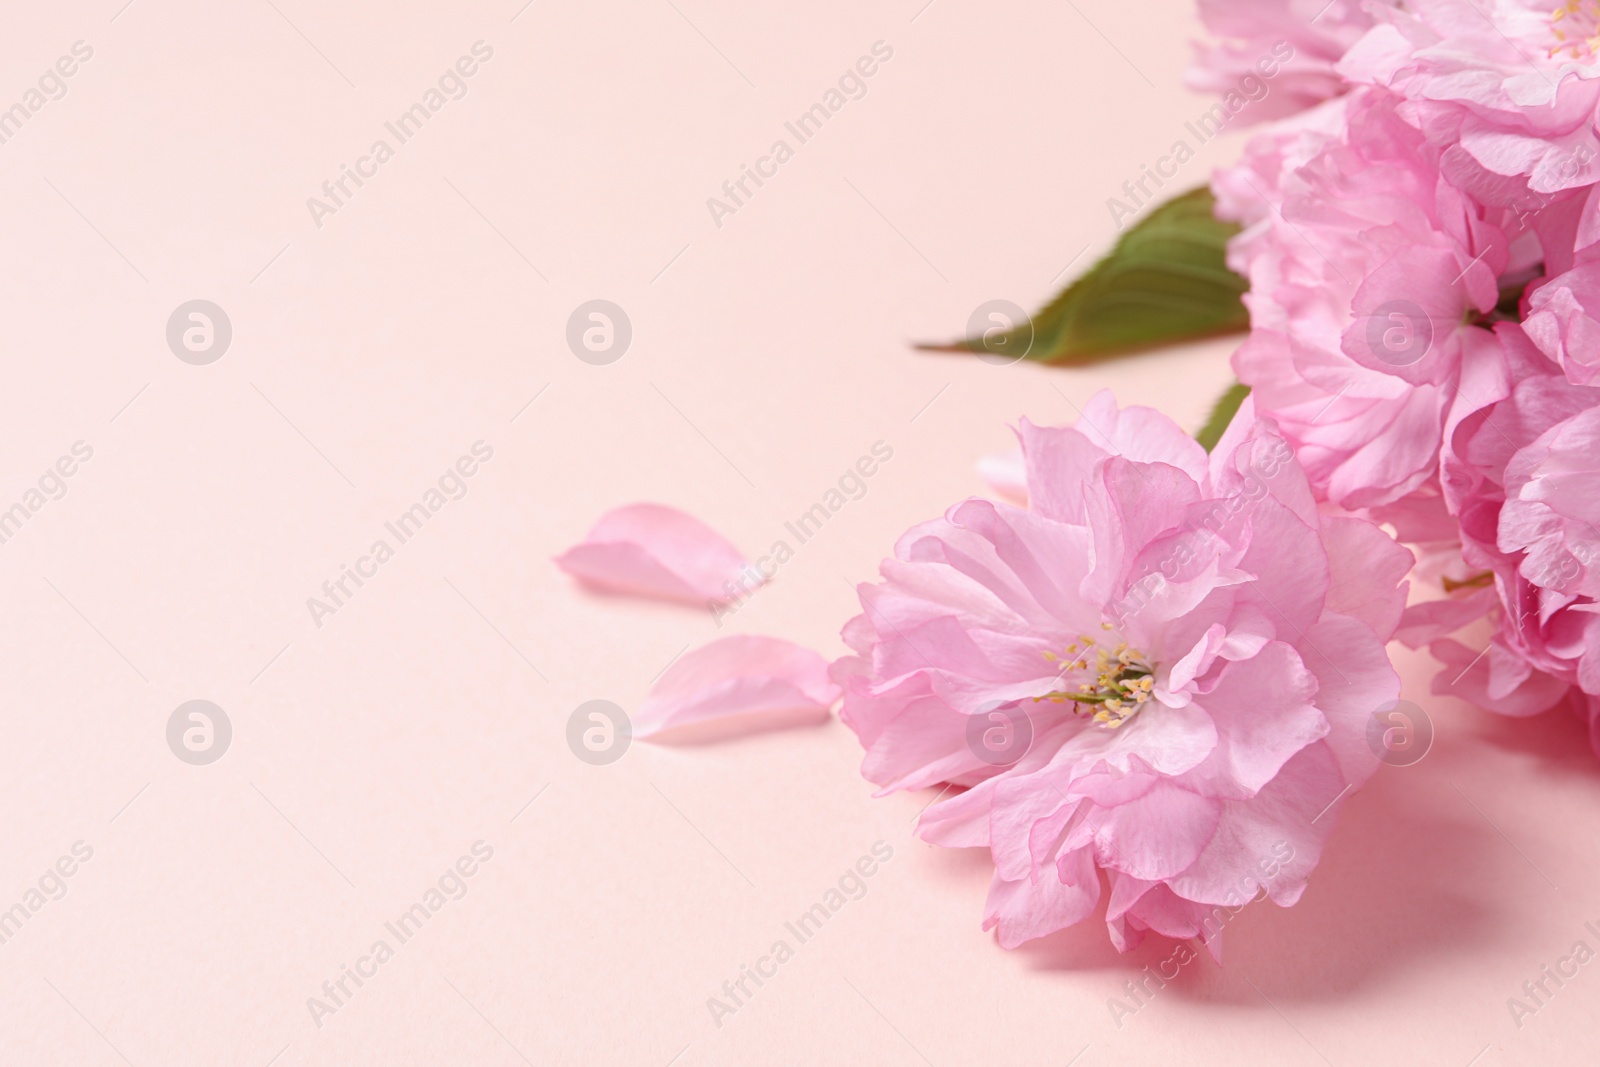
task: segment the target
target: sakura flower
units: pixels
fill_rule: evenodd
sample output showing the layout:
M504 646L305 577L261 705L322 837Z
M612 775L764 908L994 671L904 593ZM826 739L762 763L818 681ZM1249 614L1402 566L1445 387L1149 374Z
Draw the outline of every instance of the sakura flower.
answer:
M1546 281L1530 294L1528 313L1523 321L1524 330L1545 355L1560 366L1570 381L1578 385L1600 385L1600 262L1590 261Z
M925 840L950 847L988 847L996 866L983 923L1009 948L1088 918L1102 903L1112 943L1127 950L1149 929L1174 938L1204 936L1215 953L1222 914L1262 892L1283 907L1298 901L1344 799L1373 773L1377 760L1364 735L1370 716L1397 699L1399 683L1383 649L1402 611L1411 556L1367 520L1319 515L1307 480L1280 434L1246 402L1211 456L1159 412L1117 404L1101 392L1074 428L1021 427L1030 509L973 498L902 535L878 582L858 587L863 612L843 629L852 653L833 666L845 694L841 716L867 749L862 773L886 792L944 786L958 791L927 808L919 827Z
M1493 336L1479 325L1499 304L1499 276L1514 264L1501 209L1490 213L1441 178L1438 151L1400 115L1395 96L1364 89L1331 101L1253 140L1241 165L1214 178L1219 214L1247 226L1229 247L1229 266L1250 278L1251 335L1233 358L1238 378L1253 389L1258 410L1271 416L1294 447L1319 496L1347 509L1390 504L1424 487L1436 475L1439 446L1466 361L1492 358Z
M1487 203L1508 205L1518 193L1553 194L1591 184L1600 176L1600 138L1595 129L1596 108L1600 101L1600 6L1590 0L1411 0L1395 9L1381 12L1377 25L1352 47L1338 68L1351 81L1383 86L1405 97L1418 128L1444 153L1444 167L1454 182Z
M1221 40L1196 47L1196 62L1185 80L1192 89L1220 94L1243 91L1270 78L1269 92L1246 112L1251 120L1278 119L1345 92L1348 86L1334 68L1341 57L1373 24L1373 17L1358 0L1199 0L1199 14L1208 31Z
M1459 419L1445 450L1443 482L1451 509L1459 516L1460 553L1468 568L1481 577L1447 599L1418 604L1408 610L1401 638L1413 646L1427 643L1444 665L1434 690L1462 696L1490 710L1514 716L1533 715L1565 703L1588 716L1596 752L1600 752L1600 465L1600 389L1573 385L1539 354L1514 325L1500 327L1515 382L1508 395ZM1479 651L1448 635L1483 615L1493 624L1488 643Z
M1595 390L1587 407L1552 426L1511 458L1505 473L1506 502L1500 516L1499 545L1502 551L1523 553L1522 573L1542 588L1564 595L1600 599L1600 390Z

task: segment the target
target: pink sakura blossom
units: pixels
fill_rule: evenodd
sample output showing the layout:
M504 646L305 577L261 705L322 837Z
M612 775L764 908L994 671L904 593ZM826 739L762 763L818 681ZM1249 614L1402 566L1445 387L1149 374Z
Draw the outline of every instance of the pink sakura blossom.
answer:
M1577 385L1600 385L1600 261L1591 260L1546 281L1531 293L1523 328L1542 353L1559 366L1571 382Z
M1252 140L1241 163L1214 178L1219 214L1246 225L1229 247L1229 265L1250 279L1251 335L1234 356L1235 372L1294 447L1320 498L1349 509L1391 504L1421 489L1436 476L1440 441L1461 384L1464 363L1493 358L1493 336L1477 324L1498 305L1500 276L1514 263L1501 209L1489 212L1442 179L1437 150L1401 114L1396 96L1360 89L1293 118Z
M862 773L886 792L944 786L957 790L922 814L921 836L945 847L988 847L996 867L983 922L1007 948L1088 919L1102 903L1111 941L1127 950L1149 929L1174 938L1205 937L1214 953L1225 912L1262 892L1283 907L1299 900L1344 798L1368 779L1377 762L1364 734L1371 714L1398 698L1398 680L1383 649L1403 608L1411 555L1365 519L1320 515L1306 477L1270 421L1256 419L1248 400L1210 457L1166 416L1140 406L1122 409L1104 392L1089 403L1075 429L1021 425L1029 509L972 498L901 536L877 583L858 587L863 611L842 632L853 653L832 668L845 692L842 717L867 749Z
M1487 204L1507 205L1528 194L1543 196L1590 185L1600 177L1600 139L1595 130L1596 109L1600 102L1600 62L1595 49L1600 37L1600 6L1589 0L1410 0L1402 6L1379 12L1378 24L1350 49L1338 69L1353 82L1382 86L1405 98L1413 122L1444 155L1442 166L1453 182Z
M1499 326L1511 384L1502 397L1461 416L1447 442L1443 465L1444 498L1459 521L1460 551L1468 571L1479 571L1481 589L1458 590L1454 596L1409 608L1400 637L1414 647L1425 643L1446 666L1435 682L1435 691L1453 693L1504 715L1533 715L1565 703L1589 717L1593 745L1600 753L1600 389L1572 384L1513 324ZM1448 635L1484 615L1492 624L1489 640L1480 650Z
M1221 40L1196 45L1196 61L1185 79L1191 88L1218 95L1248 90L1253 80L1271 79L1267 96L1243 112L1253 121L1278 118L1300 111L1346 91L1348 86L1335 68L1340 58L1373 24L1373 17L1359 0L1199 0L1199 14L1208 31Z
M1404 6L1369 5L1374 23L1336 64L1353 88L1310 111L1280 123L1247 146L1244 162L1214 180L1220 214L1247 225L1230 249L1230 264L1251 277L1252 336L1235 356L1235 370L1295 447L1320 500L1369 511L1423 549L1426 573L1467 584L1450 595L1412 607L1399 636L1410 644L1427 644L1446 667L1435 686L1508 715L1530 715L1564 704L1586 712L1600 753L1600 245L1600 3L1588 0L1410 0ZM1486 617L1488 637L1451 636Z

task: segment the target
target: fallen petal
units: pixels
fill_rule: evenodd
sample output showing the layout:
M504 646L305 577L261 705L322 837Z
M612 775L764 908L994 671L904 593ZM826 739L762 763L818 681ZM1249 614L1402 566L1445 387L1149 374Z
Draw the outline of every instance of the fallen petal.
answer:
M687 725L744 717L744 724L761 728L788 724L798 718L810 721L825 717L842 692L828 677L828 662L815 652L777 638L737 634L711 642L683 656L664 672L634 716L634 736L643 737Z
M694 517L665 505L641 503L622 506L605 513L589 532L585 540L554 559L558 566L585 584L601 590L680 601L701 606L723 604L735 599L762 580L748 560L726 539Z

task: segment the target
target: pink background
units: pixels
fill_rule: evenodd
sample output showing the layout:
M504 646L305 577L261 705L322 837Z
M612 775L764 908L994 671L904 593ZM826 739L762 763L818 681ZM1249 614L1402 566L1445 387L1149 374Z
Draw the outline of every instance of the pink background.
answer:
M582 764L564 742L568 715L590 698L632 706L682 648L728 632L776 633L834 655L853 594L903 528L982 488L972 469L1021 416L1060 423L1102 386L1195 426L1228 378L1226 341L1080 371L912 353L908 341L960 334L973 307L997 297L1035 308L1115 237L1104 201L1166 150L1207 103L1179 87L1195 23L1188 4L811 3L767 11L711 0L428 4L108 1L12 7L1 19L0 108L17 101L79 39L94 55L0 150L0 286L9 355L0 406L0 509L12 505L79 439L94 455L0 550L5 745L0 746L0 909L17 902L80 839L94 854L0 951L0 1061L23 1064L644 1064L1591 1063L1599 1056L1600 963L1590 964L1518 1028L1505 1002L1599 921L1600 774L1574 721L1509 722L1427 694L1431 662L1402 654L1407 690L1440 727L1433 753L1356 796L1302 904L1248 909L1227 929L1227 968L1199 959L1119 1028L1106 1005L1132 973L1172 952L1159 938L1119 958L1093 923L1007 954L979 929L988 860L913 842L912 819L932 795L871 799L853 737L838 723L695 748L636 744L612 766ZM684 507L757 555L880 439L895 458L720 631L702 611L586 596L548 562L609 506L645 498ZM894 58L735 215L715 226L704 204L881 39ZM481 439L494 458L335 615L314 626L305 603ZM880 839L895 856L720 1029L705 1004ZM494 49L466 87L319 228L305 205L479 39ZM306 1005L480 839L494 858L320 1028ZM196 297L217 302L233 322L232 347L207 367L179 362L163 336L172 309ZM619 363L581 363L563 340L568 314L597 296L625 307L635 336ZM168 715L196 697L225 708L235 736L218 763L191 767L166 747ZM1239 150L1232 134L1188 162L1177 184L1194 185Z

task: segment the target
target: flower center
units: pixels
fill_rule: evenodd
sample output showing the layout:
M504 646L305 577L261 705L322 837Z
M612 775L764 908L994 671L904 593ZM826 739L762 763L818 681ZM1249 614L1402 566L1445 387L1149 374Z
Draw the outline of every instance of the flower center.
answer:
M1576 61L1592 57L1600 46L1600 4L1593 0L1569 0L1565 5L1555 8L1550 14L1551 32L1557 43L1549 49L1548 55L1553 58L1563 54Z
M1130 720L1152 697L1154 667L1146 661L1144 653L1123 642L1107 647L1113 637L1105 637L1105 645L1088 635L1079 635L1079 640L1069 645L1063 653L1043 652L1045 660L1062 664L1060 678L1068 686L1033 698L1034 702L1072 703L1074 714L1091 714L1093 723L1112 729L1118 728ZM1106 630L1112 629L1111 623L1101 623Z

